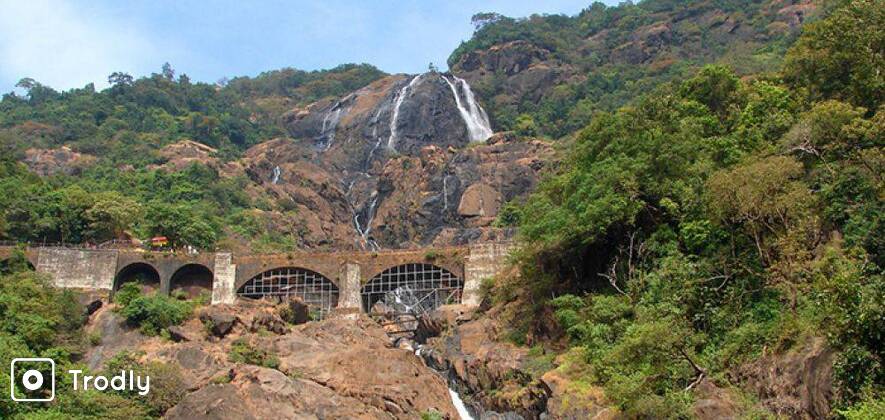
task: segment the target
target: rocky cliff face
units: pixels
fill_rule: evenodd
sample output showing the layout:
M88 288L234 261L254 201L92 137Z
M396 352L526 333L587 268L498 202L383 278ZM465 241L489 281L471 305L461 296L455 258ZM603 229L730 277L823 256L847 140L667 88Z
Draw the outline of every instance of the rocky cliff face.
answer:
M453 75L433 72L415 76L390 75L342 98L322 101L290 111L283 116L291 138L270 141L249 149L237 164L254 183L254 192L268 194L296 209L304 246L344 248L393 248L432 244L441 245L460 243L482 238L501 239L510 233L489 227L503 203L530 192L538 181L543 161L552 153L550 145L542 141L521 139L504 133L493 135L487 117L466 82Z

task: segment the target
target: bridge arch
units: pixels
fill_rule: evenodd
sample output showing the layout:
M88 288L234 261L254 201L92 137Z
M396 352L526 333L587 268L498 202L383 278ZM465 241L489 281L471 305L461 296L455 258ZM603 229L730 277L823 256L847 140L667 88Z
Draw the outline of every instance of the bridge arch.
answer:
M447 269L431 263L407 263L388 268L372 277L361 289L361 297L363 310L370 313L379 302L398 312L406 312L421 313L432 310L442 305L452 303L460 303L463 290L463 280Z
M297 296L312 308L319 311L323 315L338 306L339 288L332 280L317 272L302 267L288 266L268 270L257 274L248 279L237 287L237 297L257 299L268 297L282 297Z
M212 270L205 265L198 263L187 263L176 269L170 278L170 293L181 292L190 299L198 297L202 293L207 292L211 294L214 277Z
M153 265L143 262L134 262L124 266L118 270L115 276L113 286L113 292L116 292L124 283L136 281L142 286L142 291L146 293L152 292L160 290L161 282L160 272Z

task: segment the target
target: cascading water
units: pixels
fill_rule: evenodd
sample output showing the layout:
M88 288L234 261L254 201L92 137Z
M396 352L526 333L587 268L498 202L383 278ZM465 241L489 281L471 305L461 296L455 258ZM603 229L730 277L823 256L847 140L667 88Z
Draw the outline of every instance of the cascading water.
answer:
M459 416L460 416L461 420L474 420L474 417L471 415L459 394L450 388L448 390L453 403Z
M281 169L278 165L273 168L271 183L275 185L279 182L281 174Z
M335 132L338 123L340 119L343 107L342 108L341 103L339 100L333 107L328 110L324 116L322 124L321 133L319 137L320 143L320 147L324 150L329 150L334 140Z
M448 178L444 173L443 180L443 193L444 209L442 210L447 210L448 208L448 190L447 186L448 182Z
M354 223L357 231L363 240L363 241L370 250L376 250L379 248L376 242L368 236L371 230L371 223L374 218L375 212L375 207L377 206L378 196L377 190L372 192L370 204L366 210L366 224L364 228L359 222L359 214L354 211Z
M468 129L469 140L473 142L483 141L494 135L486 113L476 101L472 91L466 81L453 75L454 83L448 79L444 74L439 76L449 85L455 100L458 110ZM463 102L458 87L465 97ZM466 100L466 106L463 104Z
M407 95L413 86L416 85L419 80L424 74L419 74L412 78L410 82L399 91L394 102L394 106L390 123L390 135L388 139L388 148L395 150L397 135L396 126L400 108Z

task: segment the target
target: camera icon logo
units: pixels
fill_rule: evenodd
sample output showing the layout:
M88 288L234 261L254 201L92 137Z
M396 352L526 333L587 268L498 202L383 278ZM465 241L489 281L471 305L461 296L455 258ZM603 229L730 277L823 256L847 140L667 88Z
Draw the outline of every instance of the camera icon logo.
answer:
M52 401L55 396L55 364L54 360L47 358L15 358L11 360L10 371L10 396L13 401L28 402L43 402ZM16 385L20 385L24 392L17 392ZM50 377L46 380L44 373L49 373Z

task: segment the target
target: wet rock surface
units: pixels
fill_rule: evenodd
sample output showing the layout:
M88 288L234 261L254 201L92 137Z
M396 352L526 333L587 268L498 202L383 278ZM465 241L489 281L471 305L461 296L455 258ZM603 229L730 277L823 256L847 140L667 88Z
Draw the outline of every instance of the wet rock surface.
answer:
M508 230L494 229L491 225L503 204L532 192L539 179L544 161L554 153L549 142L521 139L505 133L496 134L484 142L460 148L437 136L396 151L386 147L390 128L379 122L375 127L347 127L360 121L358 115L349 120L345 114L337 127L336 142L327 150L318 150L307 140L278 139L253 147L239 163L254 184L250 189L255 194L266 193L298 214L298 218L290 220L283 212L271 210L264 213L269 223L284 232L297 232L303 248L357 249L455 245L481 239L502 240L511 236ZM363 133L376 129L377 142L368 142Z
M342 98L319 101L306 107L295 109L283 116L290 138L275 139L252 147L236 165L253 183L247 192L275 197L279 205L294 210L298 215L297 220L288 220L280 210L267 210L264 215L283 232L297 232L303 248L365 249L457 244L482 238L505 239L509 233L489 228L503 203L532 192L537 183L545 160L552 155L551 144L537 140L519 139L508 133L491 134L490 128L479 122L484 114L466 83L449 74L427 73L422 75L394 75L379 80Z
M484 316L474 320L462 313L457 313L463 309L456 307L443 307L432 318L437 320L434 324L444 324L449 327L445 335L427 340L427 345L421 352L428 365L436 369L449 372L453 388L459 391L466 402L480 418L515 418L538 419L547 412L547 402L552 392L547 384L528 373L523 367L528 350L497 339L501 326L492 317Z

